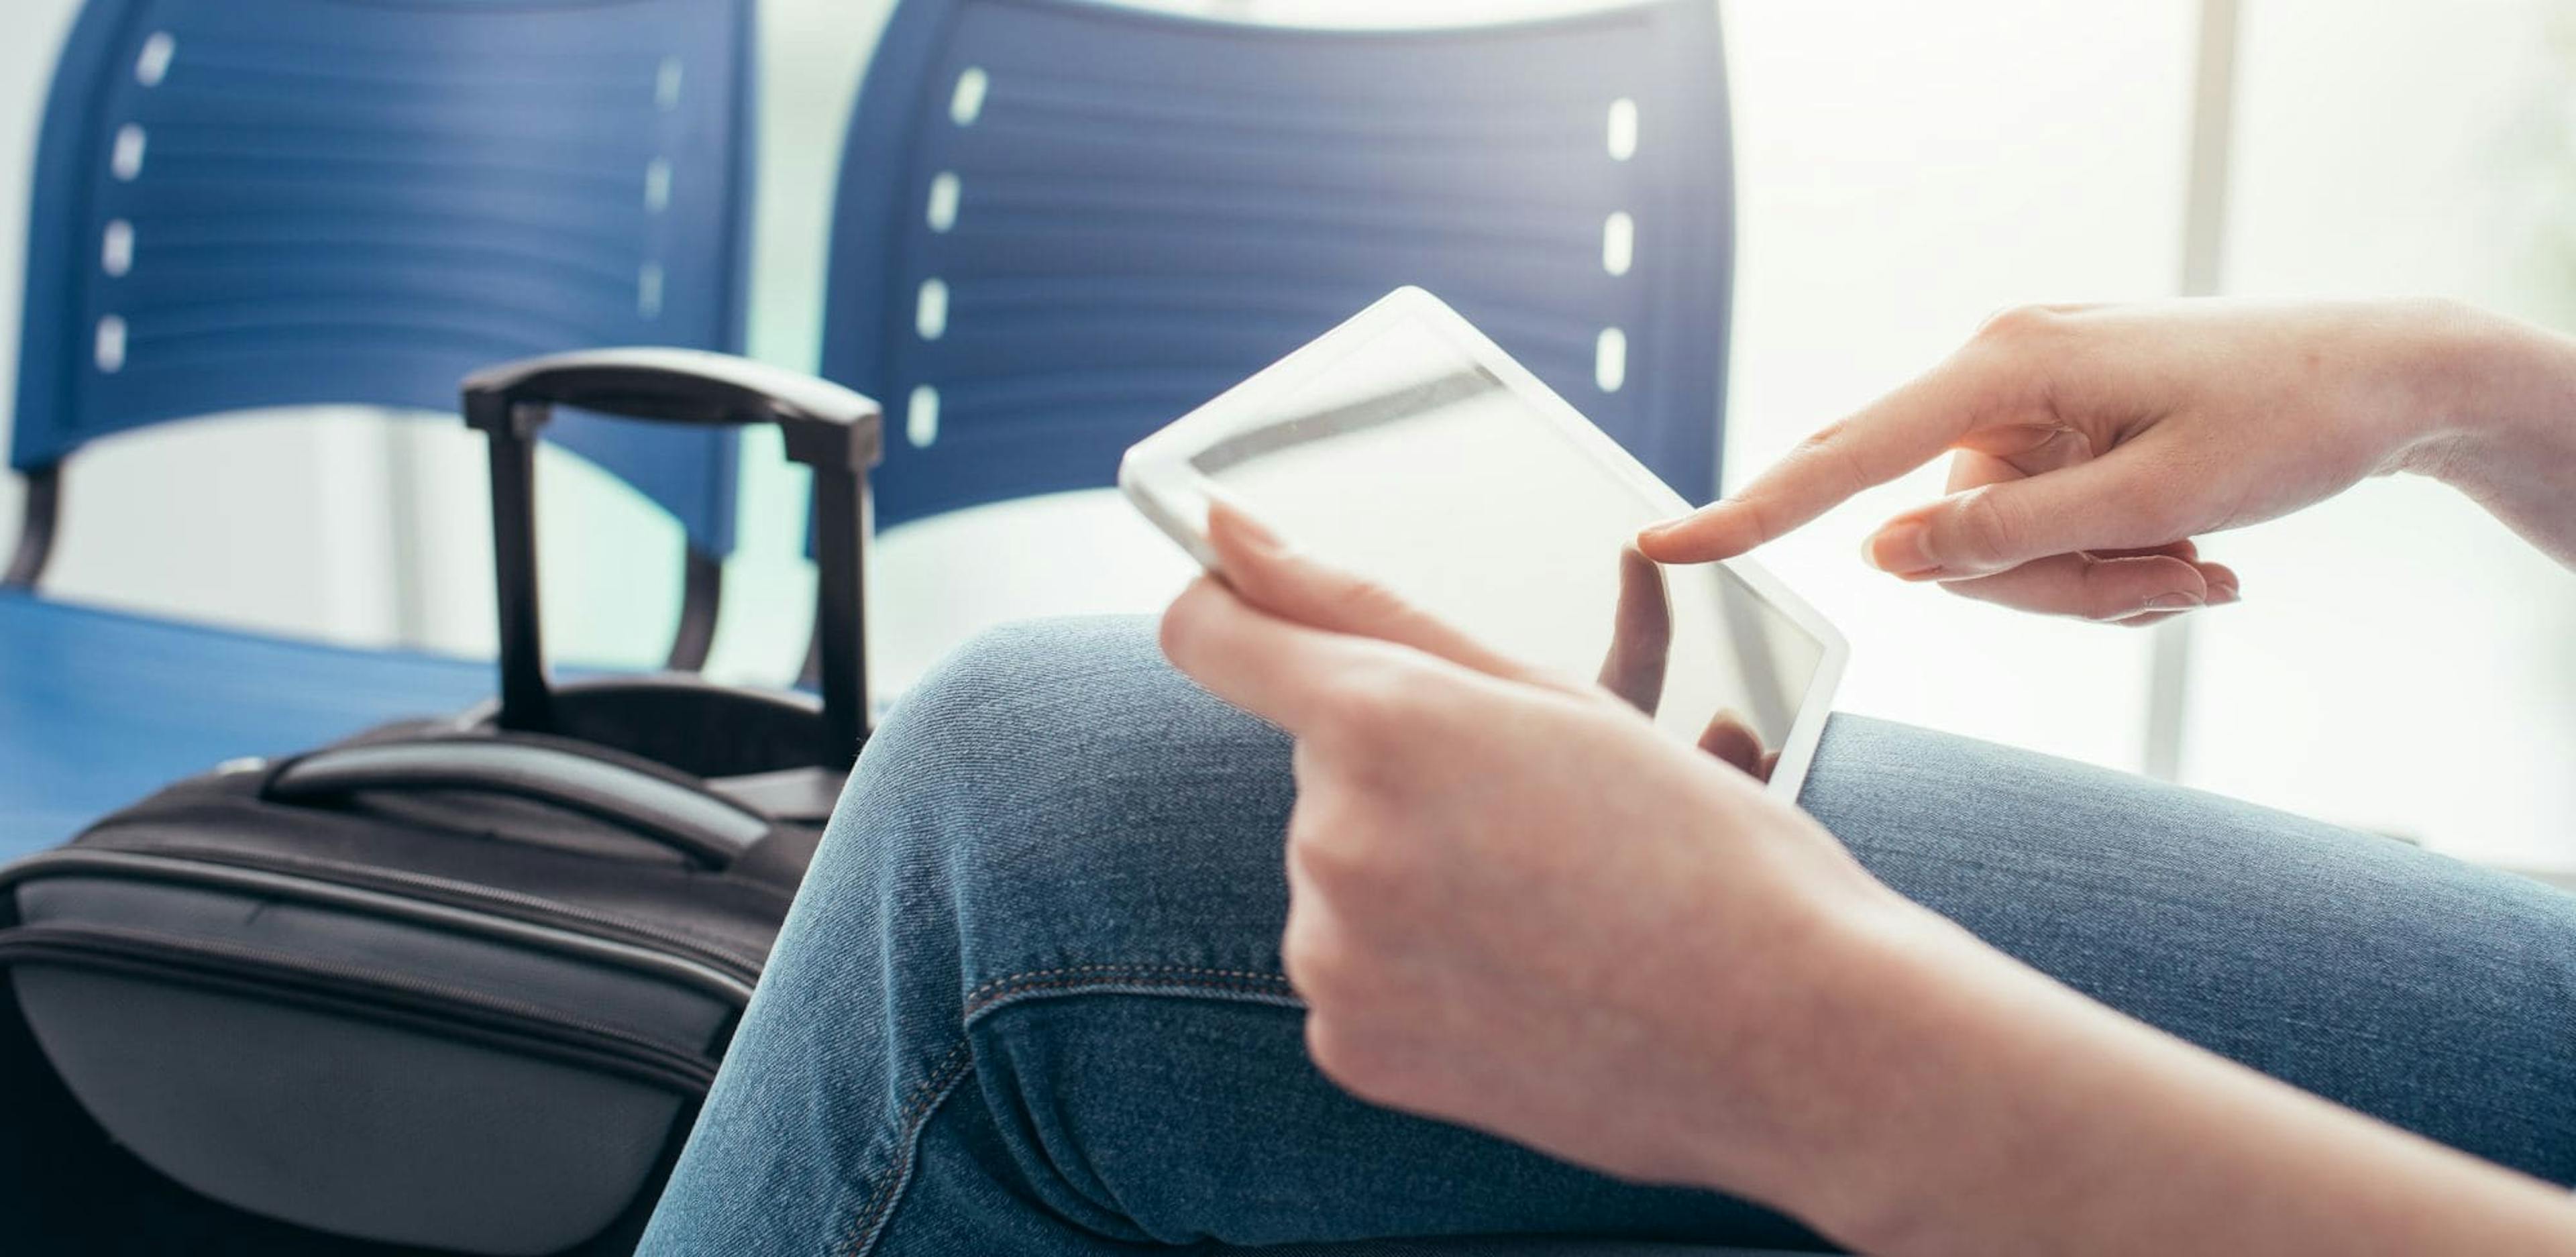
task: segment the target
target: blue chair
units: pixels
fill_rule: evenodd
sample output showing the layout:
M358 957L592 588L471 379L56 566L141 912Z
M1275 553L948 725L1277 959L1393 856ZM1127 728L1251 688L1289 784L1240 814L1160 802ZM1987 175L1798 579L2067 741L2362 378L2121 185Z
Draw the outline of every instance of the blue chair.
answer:
M30 215L27 288L10 463L27 481L26 520L0 592L0 859L66 837L85 819L225 757L291 751L396 715L450 710L492 692L489 663L296 644L65 605L36 595L58 521L66 460L88 441L173 420L257 407L334 403L454 413L459 379L476 366L547 351L628 342L739 350L743 336L753 76L752 0L599 0L579 5L351 0L89 0L63 46L44 117ZM736 445L729 437L568 416L547 434L630 484L684 525L687 600L671 663L691 668L703 659L717 606L719 562L733 544Z
M1403 283L1446 299L1693 501L1711 498L1717 479L1733 249L1730 132L1717 14L1707 0L1659 0L1545 20L1397 32L1290 29L1135 10L1085 0L905 0L884 30L847 135L830 258L822 373L887 404L890 447L875 480L876 521L886 527L978 503L1112 483L1120 450Z

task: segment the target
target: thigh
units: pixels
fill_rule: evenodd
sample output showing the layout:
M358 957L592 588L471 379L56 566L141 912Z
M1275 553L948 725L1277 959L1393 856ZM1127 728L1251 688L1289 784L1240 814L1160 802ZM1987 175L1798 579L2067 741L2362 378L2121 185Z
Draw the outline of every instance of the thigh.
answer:
M2576 1009L2576 898L2528 879L2463 863L2400 843L2136 777L1878 721L1839 716L1830 725L1801 802L1896 890L1955 919L1993 944L2107 1005L2283 1080L2478 1155L2560 1183L2576 1182L2576 1059L2567 1030Z

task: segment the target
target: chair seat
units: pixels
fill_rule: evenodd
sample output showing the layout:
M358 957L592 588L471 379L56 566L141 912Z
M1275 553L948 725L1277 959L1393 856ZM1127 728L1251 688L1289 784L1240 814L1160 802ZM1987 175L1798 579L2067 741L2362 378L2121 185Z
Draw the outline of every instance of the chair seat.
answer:
M58 844L100 815L178 779L237 757L288 753L321 744L386 720L455 710L490 696L496 681L490 662L303 643L0 592L0 861Z

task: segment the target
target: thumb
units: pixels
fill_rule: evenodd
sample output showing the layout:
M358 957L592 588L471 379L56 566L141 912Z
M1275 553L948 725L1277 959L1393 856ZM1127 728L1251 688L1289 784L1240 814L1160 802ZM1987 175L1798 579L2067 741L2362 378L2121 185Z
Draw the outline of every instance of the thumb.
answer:
M1272 616L1325 631L1381 640L1416 649L1488 675L1512 679L1529 679L1531 669L1474 641L1464 633L1417 608L1383 586L1294 550L1269 528L1241 508L1221 500L1212 500L1208 514L1208 539L1217 556L1219 574L1244 602Z
M1906 579L1953 581L1989 576L2041 558L2080 551L2152 548L2182 539L2191 529L2146 462L2123 451L2029 477L1988 484L1957 493L1894 518L1869 538L1864 549L1871 564Z

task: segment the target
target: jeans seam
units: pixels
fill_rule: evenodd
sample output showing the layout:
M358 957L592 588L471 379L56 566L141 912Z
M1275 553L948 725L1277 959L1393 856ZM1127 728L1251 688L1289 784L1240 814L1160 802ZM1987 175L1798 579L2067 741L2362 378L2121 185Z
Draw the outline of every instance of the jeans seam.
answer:
M986 1012L1005 1001L1035 991L1070 991L1080 988L1149 983L1198 990L1262 994L1293 995L1293 989L1283 975L1259 972L1156 965L1092 965L1028 971L991 980L966 995L961 1021L969 1027Z
M1284 986L1287 980L1281 975L1262 971L1184 966L1127 964L1123 965L1094 964L1023 971L989 981L966 994L967 1020L972 1020L975 1009L986 995L1004 987L1038 978L1053 978L1079 974L1116 974L1182 977L1207 977L1233 979Z
M883 1217L909 1179L914 1159L912 1155L921 1127L970 1069L969 1043L961 1035L915 1089L899 1123L893 1165L884 1182L846 1230L837 1250L854 1255L863 1254L872 1244Z
M975 989L962 1012L960 1036L914 1091L899 1122L893 1165L885 1180L849 1225L835 1251L846 1257L867 1257L880 1239L916 1163L919 1137L930 1118L973 1070L967 1033L982 1016L1016 997L1039 991L1066 995L1146 984L1225 995L1293 995L1286 979L1281 975L1175 966L1090 965L1024 972L996 979Z

